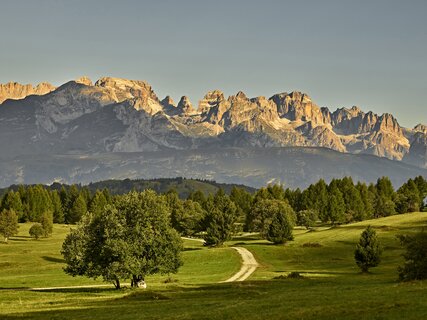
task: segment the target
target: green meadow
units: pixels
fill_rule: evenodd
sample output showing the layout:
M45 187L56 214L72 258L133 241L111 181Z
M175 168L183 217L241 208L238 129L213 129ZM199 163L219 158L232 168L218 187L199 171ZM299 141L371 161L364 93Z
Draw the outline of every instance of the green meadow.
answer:
M65 225L55 225L53 237L36 241L28 237L29 224L21 224L19 235L10 239L8 244L0 244L0 319L212 319L423 319L427 319L427 281L401 283L397 281L397 266L403 262L402 249L395 235L415 232L427 227L427 213L412 213L356 223L332 228L326 226L310 231L298 228L294 230L295 240L284 245L273 245L253 234L245 234L234 239L221 248L210 249L203 247L200 241L185 240L184 263L178 274L147 277L148 289L126 289L116 290L111 286L92 288L69 288L35 291L30 288L79 286L105 284L99 280L68 276L62 270L64 265L60 252L61 244L70 227ZM362 274L354 263L353 252L361 232L369 224L375 228L384 248L381 264L368 274ZM245 247L253 253L260 265L256 272L245 282L221 283L240 269L240 257L230 246L234 245ZM298 272L304 277L299 279L285 278L292 271Z

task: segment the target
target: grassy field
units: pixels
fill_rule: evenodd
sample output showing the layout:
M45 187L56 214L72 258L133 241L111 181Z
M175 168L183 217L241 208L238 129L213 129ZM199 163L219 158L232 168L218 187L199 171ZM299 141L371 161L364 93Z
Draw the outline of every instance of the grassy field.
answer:
M99 283L89 279L69 277L62 272L63 263L59 252L62 241L69 227L56 225L53 238L36 241L26 238L29 225L21 225L20 236L12 239L9 244L0 246L0 319L15 319L19 318L36 319L202 319L292 319L427 319L427 281L404 283L397 282L397 266L402 263L401 250L396 234L413 232L427 226L427 213L413 213L374 220L333 228L321 228L311 232L301 229L295 230L295 240L283 246L274 246L252 235L239 237L227 244L243 246L252 251L261 266L247 281L240 283L217 283L227 278L239 269L239 256L232 248L206 249L197 241L185 241L186 250L183 254L185 263L178 274L171 277L178 282L164 283L167 276L148 277L148 290L137 290L125 289L118 291L111 288L67 289L38 292L33 291L4 289L40 286L62 286ZM376 229L385 249L381 265L372 269L371 274L361 274L355 264L353 257L354 247L361 232L369 223ZM292 271L299 271L304 279L273 280L278 276L287 274Z

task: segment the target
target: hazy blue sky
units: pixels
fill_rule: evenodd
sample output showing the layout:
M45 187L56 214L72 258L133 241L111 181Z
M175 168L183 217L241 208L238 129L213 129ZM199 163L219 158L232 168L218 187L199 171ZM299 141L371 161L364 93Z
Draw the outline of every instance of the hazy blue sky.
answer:
M264 95L268 97L277 92L297 90L307 92L318 105L332 108L355 105L378 113L389 112L395 114L401 124L411 127L420 122L427 123L427 1L395 1L391 0L347 1L248 1L227 0L161 1L120 1L0 0L0 82L16 81L24 83L51 82L57 85L86 74L94 80L102 76L112 76L148 80L161 99L168 93L177 101L181 95L189 95L194 105L208 90L221 89L228 96L242 90L250 96Z

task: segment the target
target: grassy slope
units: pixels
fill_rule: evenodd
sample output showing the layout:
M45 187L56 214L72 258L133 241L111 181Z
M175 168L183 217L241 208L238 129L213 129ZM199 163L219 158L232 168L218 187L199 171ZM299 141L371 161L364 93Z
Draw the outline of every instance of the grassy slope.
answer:
M427 281L398 284L396 268L402 262L400 246L394 235L414 231L427 225L427 214L417 213L391 217L334 228L315 231L296 230L295 241L283 246L274 246L256 238L241 237L230 243L244 246L253 252L261 265L249 282L229 284L211 284L232 274L237 268L235 263L238 258L227 248L210 250L202 248L198 242L186 242L192 249L184 253L186 264L175 277L179 282L167 285L160 282L161 277L154 277L149 280L150 289L143 291L100 289L76 289L51 292L0 291L0 309L5 320L20 317L39 319L107 319L172 318L181 319L198 318L221 319L226 318L245 319L284 318L324 319L342 318L355 319L418 319L427 318ZM353 260L354 246L361 232L369 223L375 227L385 248L382 264L367 275L360 274ZM307 279L295 280L271 280L277 276L291 271L301 271ZM0 281L7 279L8 286L19 285L19 279L12 274L8 277L0 266ZM37 270L43 266L45 260L34 261L35 255L28 257L28 265L37 264ZM33 282L45 282L46 273L36 273ZM306 242L317 242L322 246L318 248L301 247ZM11 247L16 243L0 246L2 262L4 257L4 247ZM54 275L60 278L59 273L49 271ZM53 256L46 251L42 256ZM23 246L34 247L33 243L27 244ZM56 269L62 264L55 262Z

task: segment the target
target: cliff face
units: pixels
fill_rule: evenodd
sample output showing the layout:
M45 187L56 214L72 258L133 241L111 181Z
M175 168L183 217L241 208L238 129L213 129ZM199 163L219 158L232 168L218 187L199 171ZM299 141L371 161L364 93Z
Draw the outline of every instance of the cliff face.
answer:
M323 147L346 153L366 153L397 160L403 160L422 167L426 167L427 126L420 124L412 129L402 128L391 114L378 115L372 112L364 112L358 107L342 108L332 112L327 108L319 108L307 94L299 92L279 93L268 99L264 97L249 98L241 91L227 98L218 90L210 91L199 101L198 108L194 108L188 97L183 96L177 104L168 96L160 101L150 85L144 81L105 77L93 83L86 76L56 88L48 84L41 84L36 87L14 83L0 85L0 113L2 121L0 128L0 144L15 144L11 156L28 152L28 141L32 141L31 150L47 150L52 153L61 152L130 152L193 149L215 147L261 147L265 148L289 146L306 147ZM4 99L24 99L18 101ZM28 95L41 95L32 97Z
M16 100L23 99L30 95L43 95L48 93L56 89L54 86L48 83L44 82L34 86L30 84L23 85L16 82L11 82L4 84L0 84L0 103L2 103L8 99Z

